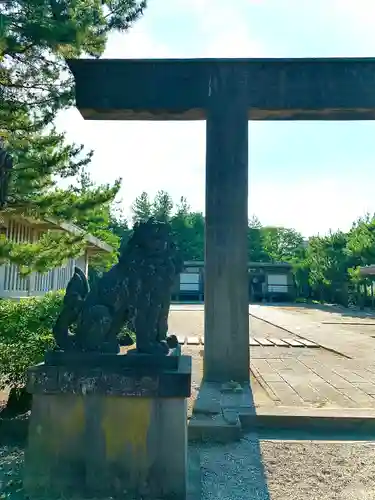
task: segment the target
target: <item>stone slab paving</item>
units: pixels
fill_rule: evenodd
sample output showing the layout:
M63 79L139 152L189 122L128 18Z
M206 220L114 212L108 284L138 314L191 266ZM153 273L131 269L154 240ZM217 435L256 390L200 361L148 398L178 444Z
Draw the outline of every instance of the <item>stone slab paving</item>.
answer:
M307 340L303 339L286 338L282 339L266 337L262 338L258 337L257 338L251 337L249 339L249 346L276 347L286 347L309 348L319 348L319 345ZM178 342L182 345L186 344L189 345L204 345L204 336L192 336L186 337L183 335L177 335Z
M325 355L319 354L315 356L300 356L280 358L251 358L251 369L260 384L270 397L276 406L307 406L321 408L375 408L375 388L371 378L371 372L364 370L358 372L329 353L325 353Z
M199 336L203 337L204 329L204 309L202 305L180 305L172 305L168 321L169 325L169 331L183 337L195 337ZM251 334L251 337L261 337L281 339L283 337L292 337L297 339L297 336L291 335L277 327L269 324L265 330L264 322L255 318L249 317L249 322Z
M254 338L261 346L266 347L274 346L274 343L267 339L266 338L254 337Z
M354 359L365 364L373 364L375 360L375 339L367 334L363 334L352 326L347 325L346 335L341 330L341 324L331 324L323 323L323 318L327 319L331 313L324 311L316 310L309 308L304 309L301 307L280 307L274 306L252 305L250 308L250 312L256 319L265 321L271 326L277 326L291 333L316 343L328 349L339 353L345 356L349 359ZM367 321L374 321L369 316ZM366 321L366 317L361 320Z
M318 348L320 347L319 344L313 342L309 340L301 338L300 339L299 337L298 342L302 343L305 347L314 348Z
M258 346L260 345L259 342L257 342L254 338L250 337L249 346Z
M252 378L251 385L254 402L256 407L265 407L271 409L275 407L337 408L364 408L375 409L375 391L374 372L355 371L342 365L340 360L334 360L334 354L325 352L319 356L307 355L301 355L302 350L289 348L284 349L289 355L272 356L255 352L263 348L253 347L251 351L251 370ZM203 374L203 350L195 346L184 346L184 353L192 355L193 359L192 392L192 404L199 391ZM321 352L314 349L307 349L303 352Z
M272 410L279 407L322 409L375 409L375 348L365 354L364 349L370 350L370 346L364 342L369 342L375 347L375 339L353 332L354 339L349 343L344 341L333 325L323 325L324 331L316 331L318 322L305 313L292 313L277 307L259 306L251 306L249 311L257 315L257 319L251 319L254 337L258 342L262 339L274 339L273 345L251 345L250 350L253 399L256 407ZM192 307L185 310L171 311L170 329L178 334L184 334L188 337L188 331L193 332L198 339L203 333L203 307L198 310ZM198 393L203 373L203 345L184 345L184 352L193 356L193 401ZM328 349L294 347L276 346L275 339L287 341L299 339L303 343L304 339L314 345L319 344ZM360 338L362 343L357 350L357 343ZM183 326L182 332L175 329ZM281 324L281 329L275 325ZM287 335L286 330L292 332Z
M292 347L295 347L300 348L304 347L304 344L299 341L292 338L284 338L282 340Z
M290 345L286 342L284 340L273 337L268 339L272 342L273 342L274 345L278 347L289 347Z
M191 336L187 337L187 344L190 345L199 345L200 343L200 337L196 336Z
M177 339L180 345L181 344L185 344L186 342L186 336L184 335L177 335Z

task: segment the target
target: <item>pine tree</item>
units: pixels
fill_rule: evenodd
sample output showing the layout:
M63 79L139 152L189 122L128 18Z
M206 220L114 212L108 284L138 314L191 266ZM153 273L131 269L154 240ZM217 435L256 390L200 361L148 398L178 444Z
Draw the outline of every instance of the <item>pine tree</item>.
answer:
M152 204L147 193L143 191L140 196L136 197L131 207L133 224L140 222L145 222L151 217L152 213Z
M63 134L57 132L53 123L56 113L74 104L74 82L64 59L85 56L99 57L104 51L108 34L113 31L127 31L142 14L147 2L141 0L8 0L0 3L0 136L4 138L6 148L13 158L14 165L9 190L7 211L18 211L39 217L49 216L72 221L91 231L93 226L93 218L89 224L90 217L98 214L97 207L110 205L119 189L119 180L112 186L92 186L88 189L77 189L73 184L66 190L57 187L59 179L80 176L92 158L92 152L83 150L83 146L67 143ZM77 236L47 235L38 244L20 247L0 238L0 259L44 270L59 264L65 259L79 253L82 243ZM37 259L36 254L44 254L43 259Z
M152 205L152 216L157 220L164 222L168 222L171 218L173 207L174 206L173 201L171 197L167 192L161 190L157 192Z

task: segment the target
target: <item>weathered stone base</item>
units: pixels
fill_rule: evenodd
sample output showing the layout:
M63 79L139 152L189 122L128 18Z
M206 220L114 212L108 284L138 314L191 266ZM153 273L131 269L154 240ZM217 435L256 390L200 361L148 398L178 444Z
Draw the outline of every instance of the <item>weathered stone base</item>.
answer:
M131 491L157 498L161 495L174 494L173 498L185 499L186 491L186 401L182 399L159 399L123 397L62 395L35 395L30 425L24 484L28 494L63 495L79 492L96 495L102 493L105 497L120 495Z
M189 440L194 441L230 442L239 440L243 433L242 417L245 413L246 417L255 416L255 409L249 384L239 384L235 387L230 384L223 384L204 381L200 389L199 394L194 406L192 418L190 419L188 431Z
M33 369L33 381L38 380L38 384L34 386L34 393L25 463L24 488L30 498L44 497L49 499L74 496L105 498L113 497L130 498L185 500L187 496L187 420L186 395L182 393L171 397L144 396L140 394L131 396L103 394L99 381L87 385L85 390L69 392L64 382L64 393L44 393L41 389L41 379L36 372L45 373L45 366L41 365L37 370ZM156 383L146 386L160 393L157 381L162 374L147 374ZM92 392L86 393L88 387L97 388ZM177 369L175 376L184 377ZM51 380L46 380L46 386L51 387ZM58 374L62 367L54 367ZM136 377L138 381L141 374L137 372ZM49 366L49 374L54 372ZM125 385L123 380L118 387ZM132 377L126 372L127 379ZM171 371L169 377L174 377ZM80 383L83 388L81 376Z

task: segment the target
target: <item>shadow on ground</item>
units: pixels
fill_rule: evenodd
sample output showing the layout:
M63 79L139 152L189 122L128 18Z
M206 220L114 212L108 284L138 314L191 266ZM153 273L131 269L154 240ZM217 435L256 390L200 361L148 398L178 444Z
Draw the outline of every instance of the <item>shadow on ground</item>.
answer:
M355 319L362 318L366 318L375 319L375 311L368 308L361 310L356 307L352 307L346 308L343 306L335 304L320 304L312 303L275 302L271 303L255 303L249 305L260 305L263 307L287 309L292 308L298 310L298 308L302 312L305 310L312 310L321 311L338 314L344 317L347 317Z
M262 500L270 500L270 496L261 451L258 433L245 434L242 425L241 413L251 420L255 418L256 414L252 389L246 384L241 391L226 384L216 384L202 382L193 412L193 418L190 422L190 427L194 419L201 422L200 432L192 434L189 426L189 436L194 435L195 440L190 443L190 449L199 452L202 476L202 499L227 498L235 498L241 500L252 498Z
M305 310L312 310L329 312L339 314L344 317L356 319L361 318L371 318L375 320L375 310L367 308L361 310L356 307L352 307L346 308L342 306L334 304L301 303L293 302L251 302L248 306L260 306L264 307L288 309L288 308L299 309L303 312ZM204 302L192 301L185 301L181 302L173 301L171 305L174 306L178 306L178 311L191 311L190 306L200 306L199 310L204 308ZM183 309L185 305L187 309Z

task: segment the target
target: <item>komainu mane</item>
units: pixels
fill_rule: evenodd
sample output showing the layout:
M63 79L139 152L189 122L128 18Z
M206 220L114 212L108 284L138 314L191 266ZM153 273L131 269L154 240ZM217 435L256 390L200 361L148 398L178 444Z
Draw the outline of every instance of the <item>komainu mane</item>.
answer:
M171 290L177 275L181 270L182 262L172 238L170 225L150 219L148 222L135 224L132 236L126 244L122 243L118 263L100 278L91 291L85 276L78 267L67 287L62 310L53 330L58 349L65 350L73 349L77 351L119 353L118 335L125 324L136 333L137 353L168 353L168 347L165 340L168 327L167 320L170 306ZM75 333L71 333L69 328L75 324Z

